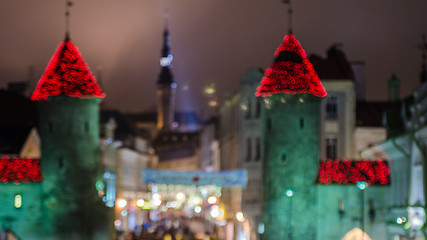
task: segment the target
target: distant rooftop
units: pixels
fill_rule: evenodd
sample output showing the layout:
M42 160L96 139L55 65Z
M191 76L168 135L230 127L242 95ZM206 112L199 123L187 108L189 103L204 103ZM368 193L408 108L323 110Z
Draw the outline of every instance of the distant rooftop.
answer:
M337 43L327 50L327 58L325 59L316 54L312 54L309 58L310 61L313 65L320 79L325 80L340 79L338 80L349 79L354 80L354 75L351 66L346 57L343 51L340 49Z
M374 102L358 101L356 105L356 126L379 127L384 127L385 123L386 112L395 111L401 111L401 102Z
M164 133L160 133L154 141L153 144L159 156L159 161L166 161L180 158L189 157L193 156L200 144L200 136L199 132L186 133L172 132L166 132Z
M100 121L102 124L106 124L110 119L114 119L116 126L115 134L115 138L120 140L122 141L126 140L129 136L134 136L136 135L136 131L131 126L126 119L119 111L115 110L101 110L100 115ZM146 134L141 137L149 138L149 134L147 132Z

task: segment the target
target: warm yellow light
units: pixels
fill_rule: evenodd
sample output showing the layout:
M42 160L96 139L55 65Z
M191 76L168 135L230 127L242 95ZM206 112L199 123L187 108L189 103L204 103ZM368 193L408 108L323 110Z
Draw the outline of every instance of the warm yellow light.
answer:
M138 199L140 200L137 200L136 204L139 208L140 207L144 206L145 202L143 199Z
M15 208L21 208L22 204L22 196L20 194L16 194L14 200L14 204Z
M215 87L215 85L213 84L210 85L204 88L203 92L208 95L211 95L215 93L216 92Z
M177 200L184 200L185 196L185 194L181 192L177 193L176 196Z
M236 219L241 222L243 222L245 220L244 216L242 212L237 212L236 215Z
M162 201L161 200L157 198L155 199L153 198L152 202L153 206L156 206L157 207L161 205Z
M224 213L226 212L222 209L219 210L219 214L218 218L223 219L224 217Z
M202 203L202 201L200 197L194 196L190 199L190 201L193 205L197 205Z
M210 196L207 200L208 203L211 204L215 204L217 201L217 197L215 196Z
M220 216L220 214L219 207L215 205L215 206L212 207L210 213L210 214L212 218L216 218Z
M117 205L119 208L123 208L127 205L127 201L123 199L119 199L121 200L118 200Z
M152 199L156 200L160 200L161 196L160 198L160 194L156 193L154 195L153 193Z
M213 99L212 99L208 101L208 105L211 107L214 107L218 105L218 104L217 100Z

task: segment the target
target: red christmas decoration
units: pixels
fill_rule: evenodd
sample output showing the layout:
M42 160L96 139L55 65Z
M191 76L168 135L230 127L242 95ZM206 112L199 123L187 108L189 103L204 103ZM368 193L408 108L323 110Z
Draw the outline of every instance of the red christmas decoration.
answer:
M339 160L330 160L325 161L321 161L319 167L319 171L317 179L317 183L324 184L354 184L361 181L366 182L370 185L374 184L385 185L390 184L390 170L387 162L382 160L371 161L367 160L359 161L353 161L345 159Z
M0 157L0 182L6 183L9 182L19 183L22 182L26 183L33 182L39 182L42 180L41 173L40 164L39 160L33 159L11 159L8 157Z
M59 47L49 63L42 78L39 80L38 85L32 95L31 100L44 100L51 96L64 95L72 97L87 98L104 98L105 96L100 87L97 83L89 68L83 59L77 47L69 40L65 40Z
M324 97L327 95L326 91L312 65L309 61L301 45L292 33L285 36L283 41L280 46L276 49L275 56L275 61L265 72L263 79L258 87L255 95L264 97L279 93L296 94L308 93L320 97Z

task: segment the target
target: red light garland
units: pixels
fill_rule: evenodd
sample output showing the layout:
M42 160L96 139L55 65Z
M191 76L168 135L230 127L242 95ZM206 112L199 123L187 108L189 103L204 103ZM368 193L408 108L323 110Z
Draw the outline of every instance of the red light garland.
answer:
M41 174L40 161L36 159L10 159L8 156L0 158L0 182L6 183L10 181L16 183L22 182L26 183L33 182L40 182L42 179Z
M77 47L69 40L65 40L59 47L55 54L50 61L42 78L39 80L38 85L32 95L31 100L44 100L51 96L55 96L63 94L70 97L91 98L91 97L102 98L106 95L103 93L82 57Z
M319 165L319 172L317 180L317 183L324 184L354 184L361 181L367 182L369 185L376 184L382 185L386 185L390 183L390 170L387 162L382 160L368 161L370 160L354 161L345 159L339 160L330 160L325 161L321 161Z
M260 85L258 87L255 95L265 97L280 93L297 94L308 93L320 97L324 97L327 95L326 91L312 65L309 61L300 43L296 39L293 34L290 34L285 36L283 41L280 46L276 49L275 53L276 61L265 71L265 75L261 81Z

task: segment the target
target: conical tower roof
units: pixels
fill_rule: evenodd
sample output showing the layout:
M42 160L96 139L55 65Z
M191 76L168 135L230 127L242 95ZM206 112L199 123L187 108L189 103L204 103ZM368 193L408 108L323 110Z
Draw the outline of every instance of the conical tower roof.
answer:
M304 50L298 40L294 36L293 34L287 34L281 44L276 50L274 63L266 70L263 78L256 92L256 96L260 96L264 97L273 95L274 94L284 93L289 94L299 94L308 93L320 97L324 97L327 95L326 91L312 65L309 61Z
M31 100L44 100L52 96L65 95L70 97L89 98L103 98L105 96L92 73L82 57L77 47L73 44L71 40L65 39L60 45L50 61L46 69L44 74L39 81L35 90L32 95Z

